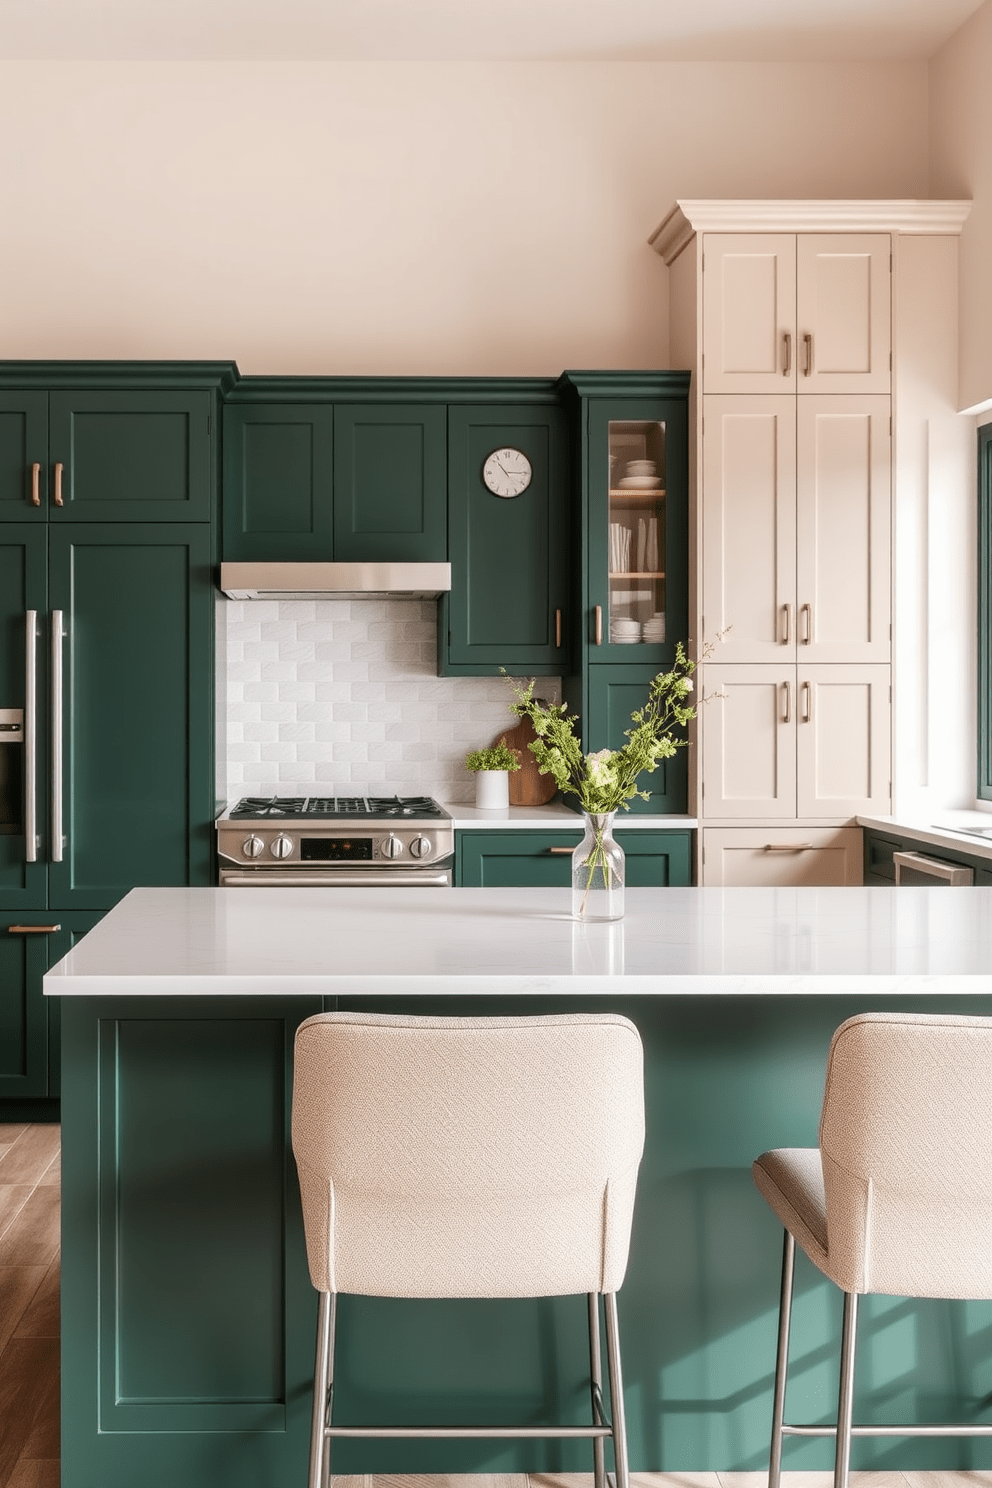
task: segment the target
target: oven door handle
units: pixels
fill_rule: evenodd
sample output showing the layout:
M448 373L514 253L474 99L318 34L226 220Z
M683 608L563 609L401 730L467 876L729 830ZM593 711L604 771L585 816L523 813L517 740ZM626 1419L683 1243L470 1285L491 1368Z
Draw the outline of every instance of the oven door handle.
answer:
M452 885L451 870L433 872L427 871L352 872L334 873L325 872L265 870L229 870L221 867L219 878L220 886L255 887L388 887L392 886L447 887Z

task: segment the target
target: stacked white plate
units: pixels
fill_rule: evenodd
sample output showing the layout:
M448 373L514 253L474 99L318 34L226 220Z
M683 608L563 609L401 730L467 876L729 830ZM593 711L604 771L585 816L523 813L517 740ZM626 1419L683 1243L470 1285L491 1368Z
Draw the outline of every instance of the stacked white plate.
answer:
M666 637L666 622L664 613L656 611L651 618L643 622L642 631L642 636L645 643L659 644L664 642Z
M624 618L613 618L610 623L610 636L611 642L619 644L630 644L639 642L641 638L641 624L636 620Z

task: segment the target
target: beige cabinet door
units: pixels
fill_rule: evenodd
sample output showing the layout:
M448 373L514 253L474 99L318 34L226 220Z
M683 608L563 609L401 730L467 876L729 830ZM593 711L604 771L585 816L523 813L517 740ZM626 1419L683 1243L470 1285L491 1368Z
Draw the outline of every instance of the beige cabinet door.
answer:
M796 398L777 396L705 396L703 406L702 477L702 607L704 639L711 640L724 631L719 647L720 662L795 660L796 530Z
M839 396L797 399L796 558L796 624L799 662L864 662L890 660L891 473L890 398Z
M796 734L797 785L797 816L802 817L846 817L860 813L887 814L891 808L891 729L890 670L889 666L818 665L797 667Z
M858 828L707 828L702 833L702 884L708 887L846 886L862 884L862 831Z
M891 385L891 244L889 234L799 234L797 238L796 290L797 294L796 335L797 390L801 393L888 393Z
M761 818L784 819L796 817L795 666L777 667L761 665L719 665L707 663L704 668L700 725L703 777L703 815L710 818L749 819Z
M794 234L743 234L705 234L703 241L703 392L708 393L760 392L771 393L796 391L795 327L796 291L796 240Z

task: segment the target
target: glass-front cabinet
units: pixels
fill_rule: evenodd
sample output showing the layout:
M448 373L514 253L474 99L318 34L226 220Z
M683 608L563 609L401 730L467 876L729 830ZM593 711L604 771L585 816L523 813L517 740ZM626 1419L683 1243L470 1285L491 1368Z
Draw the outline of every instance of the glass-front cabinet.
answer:
M608 514L608 599L606 613L599 623L607 626L610 645L662 645L666 639L666 526L665 521L666 425L659 419L609 419L606 429L609 466Z
M587 635L589 663L650 661L660 663L673 657L675 642L687 639L687 407L685 391L666 386L675 378L685 384L685 374L654 374L659 386L655 396L591 396L583 400L586 449L586 557ZM631 374L616 374L616 381L635 381ZM650 376L645 373L637 380L642 388Z

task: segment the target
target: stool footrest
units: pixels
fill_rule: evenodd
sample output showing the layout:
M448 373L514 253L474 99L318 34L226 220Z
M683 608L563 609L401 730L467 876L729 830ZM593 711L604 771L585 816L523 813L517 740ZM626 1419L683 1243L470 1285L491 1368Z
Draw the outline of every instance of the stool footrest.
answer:
M892 1436L920 1437L937 1436L966 1437L992 1437L992 1424L974 1426L953 1424L907 1425L896 1426L852 1425L850 1434L855 1437ZM782 1435L814 1437L836 1437L837 1430L836 1426L802 1426L782 1424Z
M385 1426L365 1427L349 1425L323 1427L325 1437L364 1438L477 1438L481 1439L508 1438L574 1438L583 1439L612 1437L612 1429L607 1426L572 1427L568 1426L527 1426L523 1427L501 1426L465 1426L445 1427L423 1426L397 1427Z

